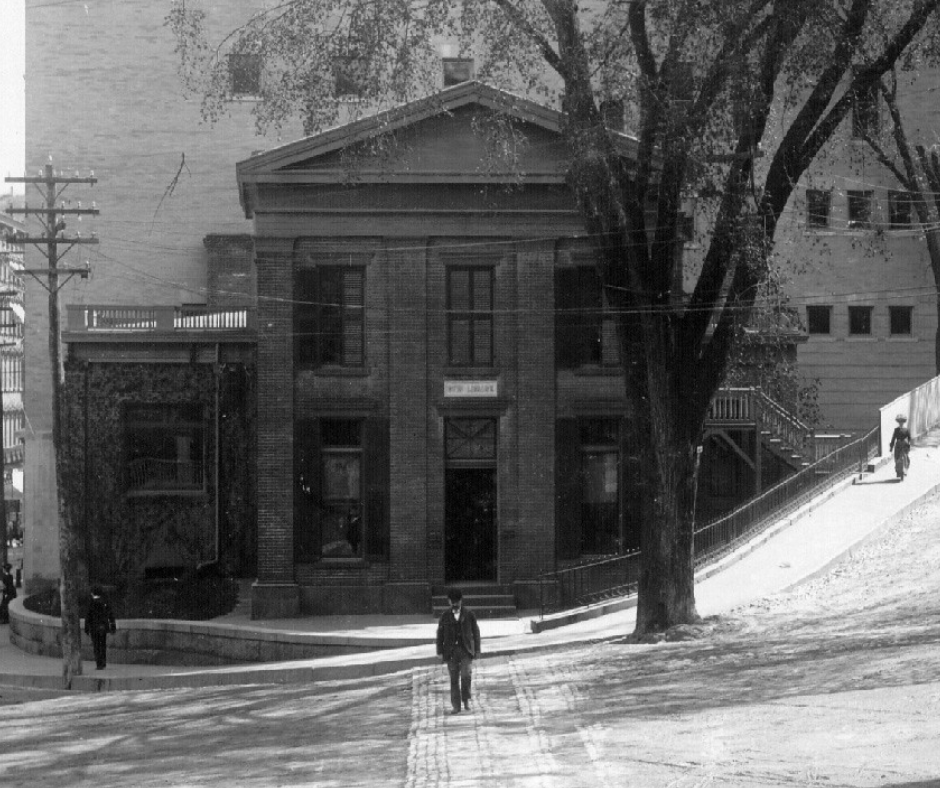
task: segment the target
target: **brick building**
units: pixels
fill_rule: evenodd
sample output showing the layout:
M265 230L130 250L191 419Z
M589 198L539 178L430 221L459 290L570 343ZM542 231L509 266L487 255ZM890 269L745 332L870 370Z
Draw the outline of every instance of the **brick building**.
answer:
M595 311L592 325L556 318L555 289L569 297L569 319L589 298L600 298L578 214L565 185L558 112L469 81L380 118L372 118L244 160L237 165L243 205L254 222L258 300L258 526L259 548L255 609L267 613L427 610L434 588L450 582L487 582L526 607L537 600L536 576L561 560L611 552L633 540L625 480L630 476L619 425L626 412L612 326ZM481 172L486 143L472 131L473 114L494 108L512 113L528 138L519 185L513 172ZM354 186L341 186L344 165L338 154L394 128L404 154L389 163L360 160ZM626 156L633 140L617 137ZM583 487L575 482L583 471L591 481Z
M469 82L396 114L411 150L391 168L362 166L351 189L338 148L375 132L369 120L305 140L290 126L261 139L254 132L252 74L235 61L229 113L212 126L202 123L198 98L183 95L164 4L135 0L57 4L27 0L27 164L95 171L97 187L66 192L65 199L96 201L102 213L89 225L101 242L88 256L92 278L69 283L61 293L72 390L114 392L114 404L75 397L72 418L91 421L73 434L94 437L101 445L83 454L82 483L90 491L113 489L120 506L88 505L86 521L160 523L162 543L136 557L143 570L224 557L226 538L239 544L229 558L257 575L256 612L426 609L436 585L469 578L505 587L522 606L532 602L536 574L561 562L631 546L630 452L619 436L624 410L609 320L571 317L602 306L577 214L563 188L556 112ZM935 318L924 251L915 233L847 217L851 192L875 192L871 217L889 216L889 178L869 164L849 128L807 179L806 188L831 193L831 224L821 228L798 196L777 247L794 273L788 286L811 334L798 350L804 374L819 378L823 425L839 430L865 429L871 409L931 375ZM26 284L26 589L54 581L58 572L45 291L35 282ZM465 113L490 104L509 109L532 136L522 165L524 188L504 189L508 175L486 171ZM262 0L204 2L210 32L225 32L264 4ZM468 58L442 58L441 86L473 75ZM447 563L460 547L475 557L468 568ZM928 129L933 109L914 100L911 107ZM476 541L460 546L456 522L466 522ZM685 255L692 265L697 251L693 221ZM57 36L70 42L68 58L47 43ZM241 455L254 470L244 478L235 470ZM142 462L144 454L161 460L172 474ZM144 452L161 431L173 439ZM870 252L872 238L891 255Z

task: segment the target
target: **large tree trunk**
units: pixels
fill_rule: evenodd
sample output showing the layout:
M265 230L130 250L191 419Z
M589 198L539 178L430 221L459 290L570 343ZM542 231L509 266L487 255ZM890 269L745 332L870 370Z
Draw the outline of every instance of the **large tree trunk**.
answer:
M679 623L692 623L698 620L694 590L693 547L694 448L669 425L657 430L655 456L641 456L645 485L651 494L646 497L641 528L641 547L643 558L639 579L635 634L639 635L664 630ZM674 400L669 406L658 410L673 412L673 418L682 404Z

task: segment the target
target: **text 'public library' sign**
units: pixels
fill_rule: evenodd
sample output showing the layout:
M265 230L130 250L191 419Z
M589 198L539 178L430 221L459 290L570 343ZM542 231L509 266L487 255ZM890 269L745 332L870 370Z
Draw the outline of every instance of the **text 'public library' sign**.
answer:
M490 397L494 398L498 396L497 385L497 380L487 381L485 380L477 381L463 380L465 381L444 381L444 397Z

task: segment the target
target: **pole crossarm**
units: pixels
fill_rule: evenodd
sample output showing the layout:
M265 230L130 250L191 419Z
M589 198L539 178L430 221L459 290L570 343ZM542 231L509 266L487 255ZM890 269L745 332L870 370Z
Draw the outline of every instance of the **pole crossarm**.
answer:
M49 176L8 176L4 180L9 183L40 184L45 184L50 182ZM70 183L96 184L99 180L94 177L71 177L52 176L51 180L55 183L72 184Z
M9 240L11 243L20 244L66 244L70 246L81 244L98 244L100 239L93 237L88 238L55 236L54 237L32 236L28 236Z
M57 214L88 215L99 215L100 211L95 208L74 208L60 207L53 210ZM27 206L18 208L14 207L9 207L6 212L11 215L19 214L30 215L49 214L49 208L35 208Z

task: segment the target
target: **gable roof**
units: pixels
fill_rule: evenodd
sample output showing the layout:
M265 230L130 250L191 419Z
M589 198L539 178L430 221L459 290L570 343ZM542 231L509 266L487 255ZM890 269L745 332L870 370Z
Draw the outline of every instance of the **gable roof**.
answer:
M257 184L335 183L348 180L349 168L340 158L341 151L399 130L416 130L437 120L465 115L475 107L495 110L529 126L533 135L560 144L563 113L546 106L477 81L466 81L425 97L332 129L263 152L235 164L241 203L249 218L252 213ZM461 163L454 158L457 170L450 166L447 171L385 165L369 169L366 163L356 167L355 180L359 183L373 183L390 181L415 183L448 180L465 180L474 173L459 169ZM521 173L522 180L562 182L564 173L556 151L551 151L543 161L529 164ZM636 158L636 139L615 131L612 136L618 149L626 158ZM476 179L495 182L519 179L520 172L481 173L477 170Z

